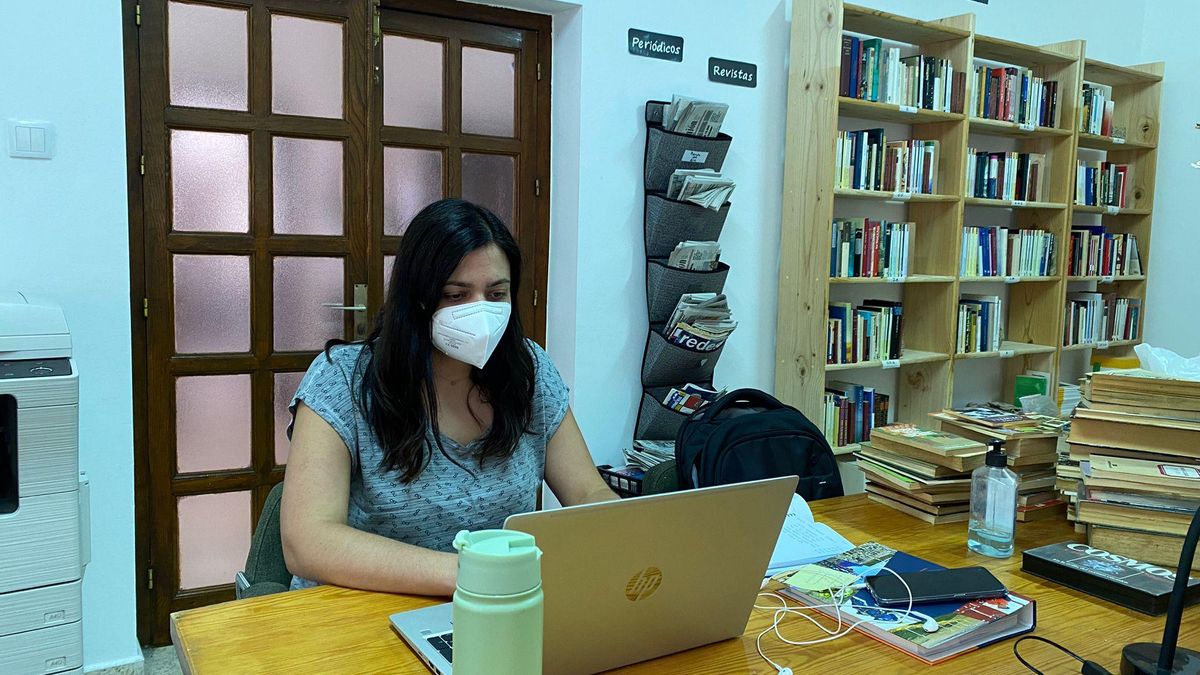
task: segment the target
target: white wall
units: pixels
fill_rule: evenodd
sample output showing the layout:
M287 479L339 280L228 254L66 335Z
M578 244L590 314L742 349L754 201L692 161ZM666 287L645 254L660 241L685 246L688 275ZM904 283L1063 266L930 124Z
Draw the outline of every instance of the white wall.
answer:
M73 338L74 352L80 373L80 467L91 477L92 559L84 575L84 629L86 664L93 665L136 660L133 474L128 241L123 78L119 3L115 1L65 0L58 2L4 2L0 15L5 35L0 41L0 120L11 118L47 120L57 125L57 156L50 161L8 158L6 146L0 143L0 288L19 289L54 299L64 307Z

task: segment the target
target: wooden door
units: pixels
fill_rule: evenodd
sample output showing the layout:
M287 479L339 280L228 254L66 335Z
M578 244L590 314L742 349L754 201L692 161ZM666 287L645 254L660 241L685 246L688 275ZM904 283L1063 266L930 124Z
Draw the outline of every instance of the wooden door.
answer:
M242 568L265 495L285 476L287 405L307 366L330 338L363 338L385 289L386 272L409 220L423 205L445 196L462 196L495 209L516 235L526 260L518 302L528 334L540 341L544 333L544 296L548 234L548 18L457 3L356 0L126 0L126 61L130 180L137 496L140 639L164 645L170 612L231 599L233 574Z

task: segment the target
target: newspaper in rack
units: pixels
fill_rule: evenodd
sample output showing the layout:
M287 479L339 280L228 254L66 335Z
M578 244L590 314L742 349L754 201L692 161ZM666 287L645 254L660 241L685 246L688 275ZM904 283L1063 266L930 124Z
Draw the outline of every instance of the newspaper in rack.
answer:
M672 95L672 101L664 108L663 125L667 130L690 135L711 138L718 136L728 109L728 104L699 100L684 96Z
M718 242L710 241L689 241L679 243L668 258L668 266L674 268L695 271L712 271L717 269L721 252L721 248Z
M636 466L644 470L648 470L665 461L674 459L674 441L666 441L635 440L632 449L623 449L623 453L628 464Z
M677 412L690 415L725 393L725 389L719 390L707 388L689 382L681 388L671 388L663 402L663 404Z
M667 190L667 197L674 200L690 202L714 210L719 210L729 199L736 185L735 181L709 169L676 169L670 178Z
M722 294L710 293L692 293L682 295L664 330L664 336L667 341L692 351L707 352L719 349L738 324L732 320L726 297Z

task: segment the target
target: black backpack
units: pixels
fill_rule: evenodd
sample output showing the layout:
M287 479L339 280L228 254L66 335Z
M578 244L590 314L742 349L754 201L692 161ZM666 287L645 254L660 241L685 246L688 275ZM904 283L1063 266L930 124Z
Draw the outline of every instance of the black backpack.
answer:
M675 449L677 475L681 489L727 484L790 475L800 476L796 492L808 501L844 495L835 455L820 430L798 410L782 403L770 395L756 389L739 389L724 395L695 413L681 425L677 435Z

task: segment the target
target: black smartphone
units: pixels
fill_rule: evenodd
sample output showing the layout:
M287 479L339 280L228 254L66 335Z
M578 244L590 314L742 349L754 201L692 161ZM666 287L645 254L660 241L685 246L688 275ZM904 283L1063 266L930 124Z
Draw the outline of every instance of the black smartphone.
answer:
M913 604L962 601L1003 596L1008 592L1005 586L986 568L976 566L972 567L917 572L898 573L908 586L908 591L897 577L885 572L867 578L866 583L877 604L883 607L898 607L907 606L911 594Z

